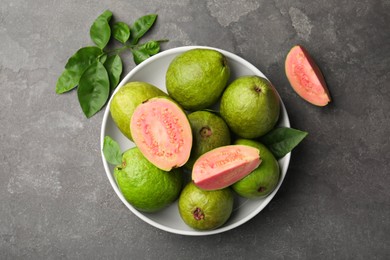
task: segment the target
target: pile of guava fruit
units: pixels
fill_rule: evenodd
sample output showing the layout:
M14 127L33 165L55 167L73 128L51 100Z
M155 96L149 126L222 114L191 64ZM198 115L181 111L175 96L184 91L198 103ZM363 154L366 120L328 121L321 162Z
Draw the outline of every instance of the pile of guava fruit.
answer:
M266 134L277 125L281 109L281 103L275 88L267 79L254 75L234 77L226 57L217 50L199 48L184 52L175 57L169 65L166 74L166 85L167 93L147 82L129 82L118 90L113 97L110 106L111 117L121 132L130 140L135 143L135 147L123 153L122 164L115 168L114 175L119 188L127 201L140 211L149 212L157 212L178 199L178 207L181 218L190 227L197 230L213 230L225 224L233 212L234 196L240 196L250 199L267 197L276 187L280 178L280 171L278 161L266 146L259 142L258 138Z

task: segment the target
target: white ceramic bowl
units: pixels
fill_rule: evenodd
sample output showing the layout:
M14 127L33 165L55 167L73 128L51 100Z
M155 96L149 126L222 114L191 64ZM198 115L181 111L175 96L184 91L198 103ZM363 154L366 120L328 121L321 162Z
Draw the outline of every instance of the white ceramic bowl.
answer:
M278 190L287 172L291 154L289 153L283 158L279 160L281 172L281 177L278 185L274 191L267 197L262 199L253 199L249 200L236 196L234 204L234 210L229 220L221 227L217 229L209 231L200 231L194 230L187 226L182 220L178 211L177 201L163 210L156 213L144 213L139 211L129 204L123 196L119 189L113 176L113 166L107 163L102 152L103 164L108 178L114 190L123 203L137 216L151 225L165 231L183 235L199 236L215 234L230 230L243 224L258 214L271 200ZM243 75L256 75L264 77L266 76L250 63L235 54L219 49L201 46L188 46L170 49L157 54L143 62L126 75L117 88L115 92L125 84L132 81L144 81L152 84L166 92L165 81L165 75L170 62L178 55L193 48L205 48L217 50L226 56L231 70L231 80ZM101 130L101 149L103 146L103 140L106 135L110 136L120 144L122 152L134 146L134 144L121 133L114 123L109 112L112 96L107 105L104 115ZM280 126L290 127L289 119L283 102L281 102L281 113L279 123Z

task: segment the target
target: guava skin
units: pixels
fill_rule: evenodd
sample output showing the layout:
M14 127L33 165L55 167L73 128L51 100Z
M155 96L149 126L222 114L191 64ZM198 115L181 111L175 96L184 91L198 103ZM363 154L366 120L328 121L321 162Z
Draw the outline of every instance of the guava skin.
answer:
M261 136L273 129L279 119L280 109L280 100L275 88L273 86L267 79L257 76L242 76L233 81L226 89L221 97L220 112L225 121L234 133L243 138L253 139Z
M207 108L211 106L217 102L225 88L230 77L230 70L225 56L216 50L206 49L194 49L185 52L177 56L169 65L166 75L166 86L168 94L182 106L186 110L195 111Z
M131 117L134 112L135 108L143 102L151 98L159 96L168 96L163 91L152 85L148 83L144 82L130 82L120 88L113 97L110 106L110 110L111 116L114 122L120 131L128 138L133 141L130 129L130 123Z
M229 188L213 191L206 191L199 188L192 182L189 182L182 191L180 195L178 205L180 216L187 225L196 230L213 230L225 224L232 214L234 201L233 191Z
M275 189L279 182L280 176L280 168L278 162L269 149L264 145L256 141L244 139L238 139L234 144L247 145L259 149L262 162L257 168L248 175L231 186L233 190L241 196L247 198L262 198L268 196Z
M203 154L215 148L222 146L231 144L231 140L230 131L227 125L223 119L215 113L207 111L196 111L188 115L188 119L190 123L193 135L193 143L190 157L185 166L188 169L192 169L193 165L198 158Z
M183 184L183 175L181 169L173 169L172 171L168 172L161 170L153 165L145 158L137 147L135 147L126 151L122 157L122 165L118 166L114 169L114 177L120 190L127 201L138 210L151 213L159 211L172 203L179 197Z

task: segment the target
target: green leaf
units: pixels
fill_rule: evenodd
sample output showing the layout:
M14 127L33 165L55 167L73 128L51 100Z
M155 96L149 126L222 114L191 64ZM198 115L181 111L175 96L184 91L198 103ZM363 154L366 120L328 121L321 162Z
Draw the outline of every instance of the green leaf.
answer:
M97 18L101 17L100 18L107 20L108 23L111 19L113 15L111 11L110 10L106 10Z
M68 59L66 66L65 64L65 69L60 76L57 81L56 88L56 93L61 94L65 92L69 91L77 86L79 82L81 76L89 65L96 61L97 58L102 54L102 50L97 47L93 46L87 46L89 47L84 47L80 49Z
M134 62L138 65L138 64L147 59L153 55L158 53L160 49L160 45L159 42L155 41L149 41L139 46L138 46L132 50Z
M144 51L148 54L152 56L158 53L160 49L160 45L158 41L152 41L154 40L150 41L149 41L139 46L138 49Z
M82 74L89 65L96 61L96 58L100 56L102 54L102 50L97 47L93 46L87 46L89 47L84 47L80 49L71 57L70 58L65 66L66 69L73 72Z
M107 71L109 77L110 87L111 91L115 89L119 82L121 74L122 74L122 61L119 55L112 55L114 56L109 56L105 62L104 65Z
M109 89L110 91L109 83L109 79L108 74L104 66L99 62L95 62L89 66L83 74L80 79L78 90L78 96L79 102L84 113L88 118L92 117L95 114L103 107L107 100L109 96Z
M65 69L59 78L58 78L56 86L56 92L57 94L61 94L68 91L72 89L78 85L79 77L73 72L69 71Z
M306 132L291 128L283 127L279 127L281 128L276 128L272 130L264 136L260 138L260 141L268 147L278 160L283 157L292 150L306 137L308 133Z
M150 57L150 55L144 51L139 50L135 49L132 50L133 58L134 62L138 65L139 64Z
M106 62L107 58L108 57L106 53L104 53L98 57L99 62L103 64Z
M101 49L102 49L106 46L110 39L111 35L111 30L109 24L109 22L112 16L112 12L108 10L107 10L97 18L92 25L90 29L90 36L93 42Z
M118 22L113 25L113 37L117 40L122 43L124 43L129 39L130 35L130 30L129 26L125 23L121 22Z
M122 155L120 147L118 143L110 137L109 136L105 136L103 146L103 153L105 157L106 160L111 164L116 165L120 165L122 162Z
M157 15L155 14L150 14L139 18L140 19L137 19L131 27L130 29L131 33L132 44L137 44L139 40L153 25L157 18Z

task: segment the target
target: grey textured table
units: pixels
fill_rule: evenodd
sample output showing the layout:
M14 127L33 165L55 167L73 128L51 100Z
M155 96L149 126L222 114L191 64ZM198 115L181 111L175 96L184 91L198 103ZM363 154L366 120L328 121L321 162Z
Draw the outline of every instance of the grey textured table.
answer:
M51 1L3 0L0 5L0 139L0 258L59 259L120 259L204 259L390 259L390 141L390 87L390 1L282 1L226 1L220 0L198 1ZM88 32L92 22L104 9L111 9L116 19L130 23L146 13L159 13L158 21L148 38L169 38L169 42L162 45L163 50L185 45L206 45L228 50L248 60L266 74L277 88L288 110L292 126L309 132L309 136L293 153L286 179L277 195L261 213L245 224L228 232L208 237L188 237L166 233L140 220L125 207L115 194L105 174L100 155L99 141L102 112L87 120L82 114L75 91L60 96L55 94L55 84L67 60L78 48L91 44ZM323 71L334 101L326 107L318 108L300 99L289 85L284 72L284 58L294 44L302 44L308 49ZM129 55L125 63L124 74L135 66Z

